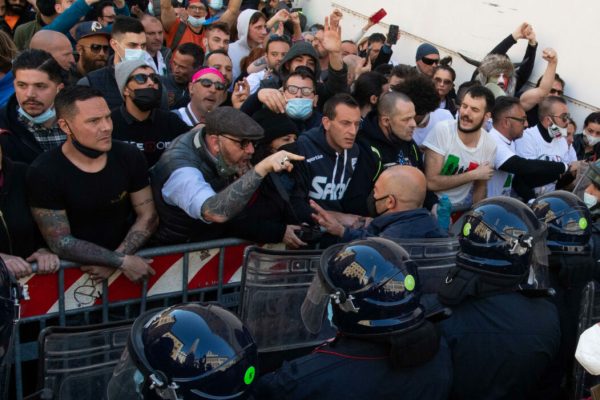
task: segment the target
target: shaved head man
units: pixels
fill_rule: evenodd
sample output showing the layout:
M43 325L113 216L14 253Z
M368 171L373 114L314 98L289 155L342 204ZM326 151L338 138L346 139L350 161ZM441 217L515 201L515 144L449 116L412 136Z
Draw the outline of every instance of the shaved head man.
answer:
M50 30L41 30L34 34L29 45L31 49L37 49L46 51L52 55L52 56L65 71L68 71L75 67L75 62L72 45L67 37L62 33Z
M397 165L384 170L377 180L369 200L370 204L370 212L375 216L366 228L355 229L343 226L336 215L322 208L311 199L310 203L315 212L312 217L318 224L326 229L330 234L341 237L343 242L374 236L383 236L391 239L424 238L447 237L446 233L440 230L435 219L423 205L427 188L425 176L419 169L411 166L401 166Z

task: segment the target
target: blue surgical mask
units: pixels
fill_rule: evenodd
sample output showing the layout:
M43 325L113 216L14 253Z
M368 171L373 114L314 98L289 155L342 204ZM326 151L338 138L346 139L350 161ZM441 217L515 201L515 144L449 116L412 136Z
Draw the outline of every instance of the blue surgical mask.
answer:
M144 60L145 56L145 51L141 49L125 49L123 60L126 61Z
M304 120L310 117L312 113L313 109L313 99L305 98L295 98L287 100L286 108L286 114L291 118Z
M200 18L197 18L192 16L188 16L187 21L187 23L191 26L195 28L202 26L205 22L205 18L204 17Z
M221 0L211 0L209 3L209 7L215 10L221 10L223 6L223 1Z
M46 110L46 111L39 115L34 117L29 114L23 109L20 106L17 111L21 115L30 121L36 124L42 124L48 121L56 116L56 112L54 108L55 107L51 107Z

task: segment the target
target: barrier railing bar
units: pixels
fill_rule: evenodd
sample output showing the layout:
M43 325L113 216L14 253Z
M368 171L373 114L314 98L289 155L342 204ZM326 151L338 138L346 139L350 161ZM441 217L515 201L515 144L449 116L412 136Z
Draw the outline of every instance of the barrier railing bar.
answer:
M148 279L144 279L142 287L141 301L140 304L140 314L146 311L148 286Z
M22 375L21 354L21 346L19 346L20 342L20 331L18 322L14 332L15 337L13 341L14 345L14 355L15 379L16 382L22 382ZM17 399L23 399L23 389L22 384L17 384L16 387L16 392L15 392Z
M108 314L109 310L108 307L108 284L107 280L103 280L102 283L102 319L103 323L105 323L109 321Z
M58 272L58 277L59 281L58 284L59 306L59 326L65 326L66 323L66 319L64 315L65 310L66 306L65 304L64 281L64 270L61 265L61 267Z
M217 302L218 300L220 302L222 294L223 288L224 263L224 259L225 255L224 247L220 247L219 250L218 276L217 298Z
M189 263L189 254L187 251L184 255L183 261L182 282L182 300L184 303L187 302L188 296L188 285Z

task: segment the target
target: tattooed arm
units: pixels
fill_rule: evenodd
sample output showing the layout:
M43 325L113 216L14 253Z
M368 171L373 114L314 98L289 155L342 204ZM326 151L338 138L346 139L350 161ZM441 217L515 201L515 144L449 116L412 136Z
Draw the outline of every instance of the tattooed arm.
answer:
M266 175L271 172L279 172L284 170L291 171L293 168L291 161L299 161L305 158L285 151L280 151L266 158L259 162L256 166L226 188L222 191L208 198L203 204L201 208L201 214L203 219L211 222L222 223L227 221L236 215L241 212Z
M158 216L154 204L150 185L138 191L130 194L131 203L136 213L136 220L129 230L126 236L116 251L125 254L133 254L142 247L154 232L158 226Z
M155 274L154 270L149 266L149 261L136 256L126 255L106 249L93 243L75 238L71 233L70 226L65 210L54 210L38 208L32 208L32 214L45 240L54 253L63 258L86 265L97 265L121 269L128 279L134 282L138 282L146 276Z
M32 208L32 214L37 223L44 238L51 250L62 258L85 264L92 264L119 268L123 262L124 255L109 250L90 242L78 239L72 236L70 229L70 225L65 210L54 210L38 208Z

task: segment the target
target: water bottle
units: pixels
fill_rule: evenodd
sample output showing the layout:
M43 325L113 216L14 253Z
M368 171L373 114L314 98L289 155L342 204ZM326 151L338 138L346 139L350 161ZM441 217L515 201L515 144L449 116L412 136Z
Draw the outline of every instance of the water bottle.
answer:
M437 215L438 223L441 229L448 231L450 224L450 218L452 209L452 205L447 195L444 194L440 197L437 210Z

